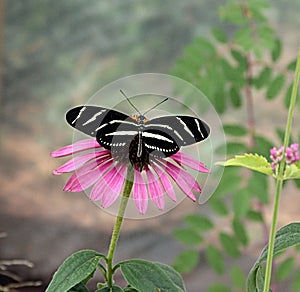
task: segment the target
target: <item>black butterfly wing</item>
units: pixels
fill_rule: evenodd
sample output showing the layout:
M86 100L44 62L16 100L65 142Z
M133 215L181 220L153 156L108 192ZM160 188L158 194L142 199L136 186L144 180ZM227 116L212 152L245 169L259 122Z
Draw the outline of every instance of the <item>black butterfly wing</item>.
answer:
M73 127L78 130L88 135L96 138L100 145L107 149L111 149L112 145L121 147L125 141L133 138L132 134L136 132L137 124L133 119L126 115L120 112L113 110L105 108L94 106L81 106L70 109L67 113L66 118L67 122Z
M169 156L177 152L181 146L185 146L193 144L201 141L205 139L209 136L210 130L208 125L203 121L197 118L189 116L166 116L153 119L146 123L143 134L146 147L150 149L151 148L159 148L156 150L163 152L164 155ZM163 136L168 139L162 139L162 135ZM151 136L152 133L153 138L148 137L146 136Z

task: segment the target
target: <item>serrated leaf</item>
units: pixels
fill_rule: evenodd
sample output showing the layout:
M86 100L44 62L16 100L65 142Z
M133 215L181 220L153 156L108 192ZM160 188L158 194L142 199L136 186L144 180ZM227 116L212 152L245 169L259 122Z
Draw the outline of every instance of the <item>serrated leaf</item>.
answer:
M222 274L224 272L225 268L225 263L221 252L214 246L210 244L211 245L208 245L205 251L205 254L207 261L211 268L213 268L218 274Z
M217 41L221 43L227 43L227 37L225 31L221 29L217 28L213 28L212 30L212 34Z
M240 252L236 239L232 236L224 232L221 232L219 235L219 239L222 246L228 255L229 255L236 258L240 256Z
M179 292L186 291L180 274L171 267L163 264L157 263L141 260L135 259L137 260L131 260L125 261L120 263L121 271L128 284L134 288L140 291L177 291Z
M174 230L173 234L175 238L183 243L191 245L196 245L200 244L203 240L203 239L196 231L186 228L181 228L183 229L178 229Z
M247 214L251 205L250 203L251 203L250 197L251 195L247 189L245 188L239 190L233 195L232 202L234 215L238 218L243 217Z
M214 226L213 222L207 217L203 215L195 214L191 214L193 215L187 215L184 220L188 225L196 230L201 231L207 231L211 230Z
M282 44L280 40L281 39L276 39L275 44L274 42L274 46L271 53L273 63L274 62L276 62L279 58L281 56L282 48Z
M243 155L235 156L235 157L224 162L219 162L216 164L220 165L227 166L239 166L243 167L259 172L266 174L271 175L273 174L272 169L270 164L266 159L266 158L257 154L245 154Z
M90 276L96 269L100 258L105 256L95 251L91 250L83 250L73 254L63 262L63 263L55 273L46 291L47 292L54 292L58 291L62 292L67 291L76 285Z
M179 273L184 274L182 273L187 273L193 270L197 265L199 261L199 252L195 250L186 250L182 252L175 258L173 266Z
M247 134L247 129L244 127L240 125L230 124L225 124L227 125L223 125L223 129L225 133L225 134L235 136L243 136Z
M300 179L300 163L298 162L299 163L294 163L290 165L287 165L284 174L284 180L293 179Z
M247 232L242 221L236 218L232 221L233 232L234 230L235 236L245 247L248 243L248 237Z
M285 82L285 76L281 74L277 76L271 81L271 82L268 87L266 94L267 99L272 99L276 97L278 95L282 88Z
M243 289L245 284L246 278L244 273L241 269L241 268L237 266L233 266L231 270L231 280L235 287L240 288L238 289Z
M290 257L281 262L282 263L277 264L275 274L276 278L278 281L282 281L286 279L287 277L291 275L291 273L294 269L294 258Z

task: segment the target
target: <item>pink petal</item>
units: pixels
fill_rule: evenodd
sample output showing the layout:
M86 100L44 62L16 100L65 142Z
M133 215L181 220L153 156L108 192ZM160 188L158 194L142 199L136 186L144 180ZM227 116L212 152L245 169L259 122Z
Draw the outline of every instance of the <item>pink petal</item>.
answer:
M137 170L135 168L134 173L134 177L133 196L137 208L141 214L145 214L147 210L148 204L148 195L146 185L142 177L141 173Z
M74 171L74 170L79 168L89 161L90 160L101 156L101 158L105 158L105 159L110 155L110 151L108 150L101 150L103 151L98 151L90 153L80 155L73 158L52 172L54 173L52 174L59 175L63 173Z
M56 150L51 153L51 156L56 158L57 157L61 157L70 155L78 152L101 147L98 142L94 139L84 139L86 140L82 140L75 142L75 143L61 148Z
M101 164L97 164L97 160L84 166L75 172L70 178L64 188L65 191L76 192L78 192L86 189L96 182L108 168L112 165L112 161L108 160Z
M120 194L124 183L125 177L126 166L122 166L119 170L115 167L103 176L103 182L104 180L107 186L106 191L108 192L104 192L102 198L102 205L105 209L106 208L113 204L117 198Z
M164 163L161 162L163 161L157 161L158 164L166 170L168 174L172 177L174 181L182 190L182 191L194 201L197 199L195 197L191 190L193 189L196 183L195 179L187 173L187 172L168 162Z
M185 165L200 172L203 172L207 173L211 172L205 167L204 163L201 162L186 154L182 152L178 152L169 157L177 162L177 163Z
M162 184L163 187L168 196L174 201L176 202L176 195L175 193L171 182L167 175L159 168L155 165L153 163L152 167L158 175Z
M162 191L161 185L158 178L155 177L151 171L147 167L146 172L148 186L148 190L150 195L150 197L156 206L160 209L164 209L164 204L165 202L163 194L163 189Z

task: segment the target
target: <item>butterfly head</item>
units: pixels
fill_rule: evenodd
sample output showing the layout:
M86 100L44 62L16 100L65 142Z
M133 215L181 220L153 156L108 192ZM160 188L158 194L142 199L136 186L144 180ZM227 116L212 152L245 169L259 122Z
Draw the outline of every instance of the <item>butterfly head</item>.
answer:
M142 125L149 121L145 116L141 115L134 115L129 117L131 117L131 118L137 122L137 124Z

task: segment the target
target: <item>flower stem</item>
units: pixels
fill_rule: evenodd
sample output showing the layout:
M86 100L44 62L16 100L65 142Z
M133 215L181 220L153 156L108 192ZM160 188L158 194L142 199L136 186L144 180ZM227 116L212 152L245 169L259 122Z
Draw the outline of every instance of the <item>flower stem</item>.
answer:
M109 288L112 288L113 282L113 265L112 267L114 253L117 243L122 223L124 218L124 214L132 188L133 184L133 179L134 173L133 169L131 165L128 165L127 174L124 188L120 205L118 213L114 227L110 243L107 259L107 284Z
M270 287L272 267L276 229L280 197L282 188L284 171L285 167L285 157L283 154L283 158L279 166L279 171L276 177L276 191L272 219L270 233L269 238L268 253L265 274L264 284L264 288L263 292L269 292L269 287ZM298 87L300 75L300 50L299 48L296 67L294 81L293 86L289 108L288 116L285 133L284 142L284 148L283 153L285 153L287 148L290 136L293 116L293 113L295 106L298 91Z

